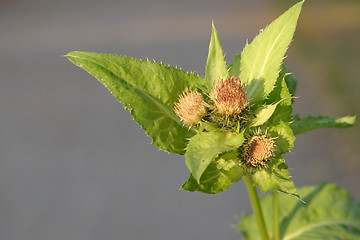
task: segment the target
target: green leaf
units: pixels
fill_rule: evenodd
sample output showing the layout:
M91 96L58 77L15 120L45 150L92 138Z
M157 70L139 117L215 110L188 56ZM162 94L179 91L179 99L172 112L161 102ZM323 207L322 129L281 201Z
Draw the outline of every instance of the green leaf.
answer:
M296 115L293 122L290 126L291 126L295 135L307 132L308 131L323 128L347 128L353 126L356 120L356 116L347 116L340 118L335 119L327 116L308 116L302 119L301 119Z
M255 112L255 116L256 116L253 120L250 125L250 127L254 127L259 126L263 124L271 117L275 110L277 106L280 102L277 103L263 106L259 110Z
M256 171L253 175L254 182L261 190L264 194L270 190L276 190L299 198L297 191L292 181L289 173L282 157L282 154L286 153L290 151L294 144L295 138L290 127L289 128L289 123L280 122L279 124L271 127L268 130L269 135L274 138L275 144L274 155L273 159L268 168L266 168Z
M224 154L218 159L212 161L203 174L200 180L200 184L196 181L192 174L190 176L186 183L179 189L192 192L197 191L209 194L217 194L228 189L231 184L239 181L246 172L239 164L238 155L238 151L233 151Z
M317 186L310 186L299 189L299 193L303 198L306 204L285 195L279 195L279 210L280 232L280 239L285 240L306 240L341 239L360 240L360 204L351 197L348 192L333 184L323 183ZM244 240L257 240L261 238L257 230L256 221L253 215L244 215L241 219L238 229L244 236ZM260 200L267 228L271 236L273 227L272 216L272 195L267 195Z
M186 148L185 159L187 165L190 171L198 183L200 182L200 179L205 170L213 159L219 154L229 151L235 150L237 148L241 146L244 141L243 133L238 134L230 132L199 132L194 136L190 139L189 143Z
M199 131L217 132L223 132L223 130L219 129L219 128L215 123L204 121L206 122L200 122L200 129Z
M285 75L285 80L289 91L291 95L292 97L293 95L294 97L297 86L297 79L292 75L290 71L285 64L282 64L280 73L280 77L281 75Z
M256 116L252 121L250 125L250 127L254 127L259 126L265 123L273 114L277 106L281 101L278 102L274 104L260 106L262 107L257 111L255 112L255 116Z
M241 56L239 53L237 56L236 54L233 60L233 61L229 67L229 74L231 77L234 76L239 76L240 74L240 68Z
M228 73L226 63L224 57L223 51L219 40L218 34L215 28L214 24L212 24L212 33L209 47L209 51L207 61L205 73L205 80L207 84L209 90L212 89L213 85L220 79L226 79L227 76L228 78Z
M268 122L275 123L282 121L287 123L292 121L291 112L292 114L292 98L291 93L290 93L286 83L286 78L288 77L286 74L281 76L277 82L276 82L274 90L269 94L269 100L271 101L275 101L278 99L284 99L284 100L280 102L271 118Z
M154 145L165 151L172 153L183 154L187 143L187 139L195 134L188 130L180 121L173 111L174 105L180 95L186 88L196 90L200 85L204 85L203 78L189 74L177 69L153 62L137 60L121 56L84 52L70 52L66 57L76 65L82 68L99 80L126 108L130 112L134 119L145 131L152 139Z
M289 125L289 123L280 122L279 124L272 127L269 130L270 135L275 138L275 156L279 156L290 151L294 145L295 137L292 130Z
M289 92L286 82L285 83L286 75L281 75L275 84L275 88L274 89L269 95L265 102L267 103L267 104L276 102L281 100L281 101L276 108L270 119L268 120L266 126L265 127L278 124L281 121L288 123L292 121L291 112L292 114L292 106L291 95Z
M267 98L266 98L264 102L267 104L269 104L277 102L283 99L287 99L286 104L287 105L291 105L291 102L289 98L291 98L291 96L290 92L286 83L286 76L287 78L288 74L281 74L275 83L274 88L269 94Z
M275 82L279 74L280 67L282 63L285 53L292 39L303 2L303 1L296 4L273 22L267 27L253 40L251 44L247 44L241 54L241 64L240 78L242 82L246 84L246 88L248 97L252 103L260 102L272 91Z
M290 121L290 116L292 111L291 104L291 98L289 97L287 98L281 98L283 99L277 101L276 103L267 105L261 105L261 107L256 111L255 112L255 117L252 121L250 125L250 127L254 127L262 125L266 122L272 117L273 117L271 123L277 124L280 120L286 121ZM284 90L286 91L284 95L289 93L288 92L285 82L284 83L280 90ZM283 103L281 102L286 102L280 106L282 107L276 111L276 115L275 113L275 109L277 109L279 104ZM279 98L283 96L282 92L280 92L279 97Z
M265 101L265 104L269 105L262 105L255 113L255 117L252 122L250 126L253 127L259 126L265 124L264 128L270 127L277 124L281 121L286 122L290 122L291 120L292 107L291 97L285 82L285 75L282 75L276 82L273 90Z
M270 190L274 190L291 195L299 199L300 197L295 186L287 169L287 164L283 163L284 159L279 159L277 162L268 168L263 169L256 171L253 175L254 184L258 186L264 194Z

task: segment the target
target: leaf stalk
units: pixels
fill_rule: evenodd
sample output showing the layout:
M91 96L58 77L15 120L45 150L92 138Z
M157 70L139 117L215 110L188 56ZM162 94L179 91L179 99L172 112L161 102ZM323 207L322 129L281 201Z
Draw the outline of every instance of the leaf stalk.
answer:
M269 238L267 230L262 211L260 204L258 195L256 189L254 185L253 180L250 174L246 174L243 178L248 191L249 197L253 210L262 240L269 240Z
M280 236L279 219L279 208L278 197L278 193L277 191L273 191L273 240L280 240Z

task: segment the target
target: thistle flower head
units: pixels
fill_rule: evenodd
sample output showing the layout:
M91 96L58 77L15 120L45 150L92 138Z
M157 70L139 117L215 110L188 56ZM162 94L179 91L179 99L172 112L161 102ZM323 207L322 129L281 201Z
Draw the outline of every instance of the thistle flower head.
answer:
M266 162L270 160L273 154L275 144L273 139L268 137L265 135L254 135L246 144L244 147L243 152L243 160L246 165L250 167L252 167L265 166Z
M190 126L195 125L200 122L207 112L205 107L205 103L202 96L199 92L193 91L188 91L187 89L182 93L184 94L180 95L177 103L175 103L174 111L181 119L185 124L190 125Z
M229 116L239 115L248 105L250 103L247 101L246 94L239 78L235 76L229 77L224 80L219 80L217 84L215 84L210 94L210 98L215 103L216 111L222 115Z

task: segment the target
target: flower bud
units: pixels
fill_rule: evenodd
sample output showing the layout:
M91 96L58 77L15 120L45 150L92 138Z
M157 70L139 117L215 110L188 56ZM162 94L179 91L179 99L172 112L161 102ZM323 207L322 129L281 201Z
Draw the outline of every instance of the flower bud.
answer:
M225 115L226 117L231 116L238 115L247 107L249 103L247 100L243 87L239 78L235 76L229 77L224 80L219 80L217 84L215 84L210 94L210 98L215 103L216 111L222 115Z
M205 107L205 103L202 96L199 92L185 90L182 95L179 96L178 103L175 103L174 111L181 119L185 124L190 125L195 125L200 122L207 112Z
M272 138L269 138L264 135L260 136L254 135L248 142L244 147L243 158L246 164L253 167L264 166L266 162L270 160L272 156L274 148L274 142Z

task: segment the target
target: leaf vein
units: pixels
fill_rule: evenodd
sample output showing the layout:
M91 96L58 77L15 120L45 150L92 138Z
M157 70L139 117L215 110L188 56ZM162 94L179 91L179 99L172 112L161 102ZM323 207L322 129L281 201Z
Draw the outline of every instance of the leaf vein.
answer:
M86 58L82 58L77 56L71 56L71 57L80 59L86 61L92 62L93 64L97 65L102 68L105 72L110 72L111 74L124 81L136 90L138 91L155 104L158 108L162 110L162 112L166 114L167 116L173 120L178 124L181 126L182 126L182 124L179 119L176 118L173 113L172 113L160 103L152 96L142 89L136 86L130 82L119 76L114 72L107 69L106 67L99 63L95 61L90 60Z
M293 239L298 236L302 235L302 234L315 228L326 227L324 226L341 225L346 225L359 226L360 224L359 222L349 221L327 221L323 222L320 222L309 225L289 235L284 237L283 240L288 240Z
M265 60L258 75L256 79L258 79L262 76L265 66L272 51L274 47L278 41L282 33L286 27L288 25L284 25L277 37L270 48L265 58Z

